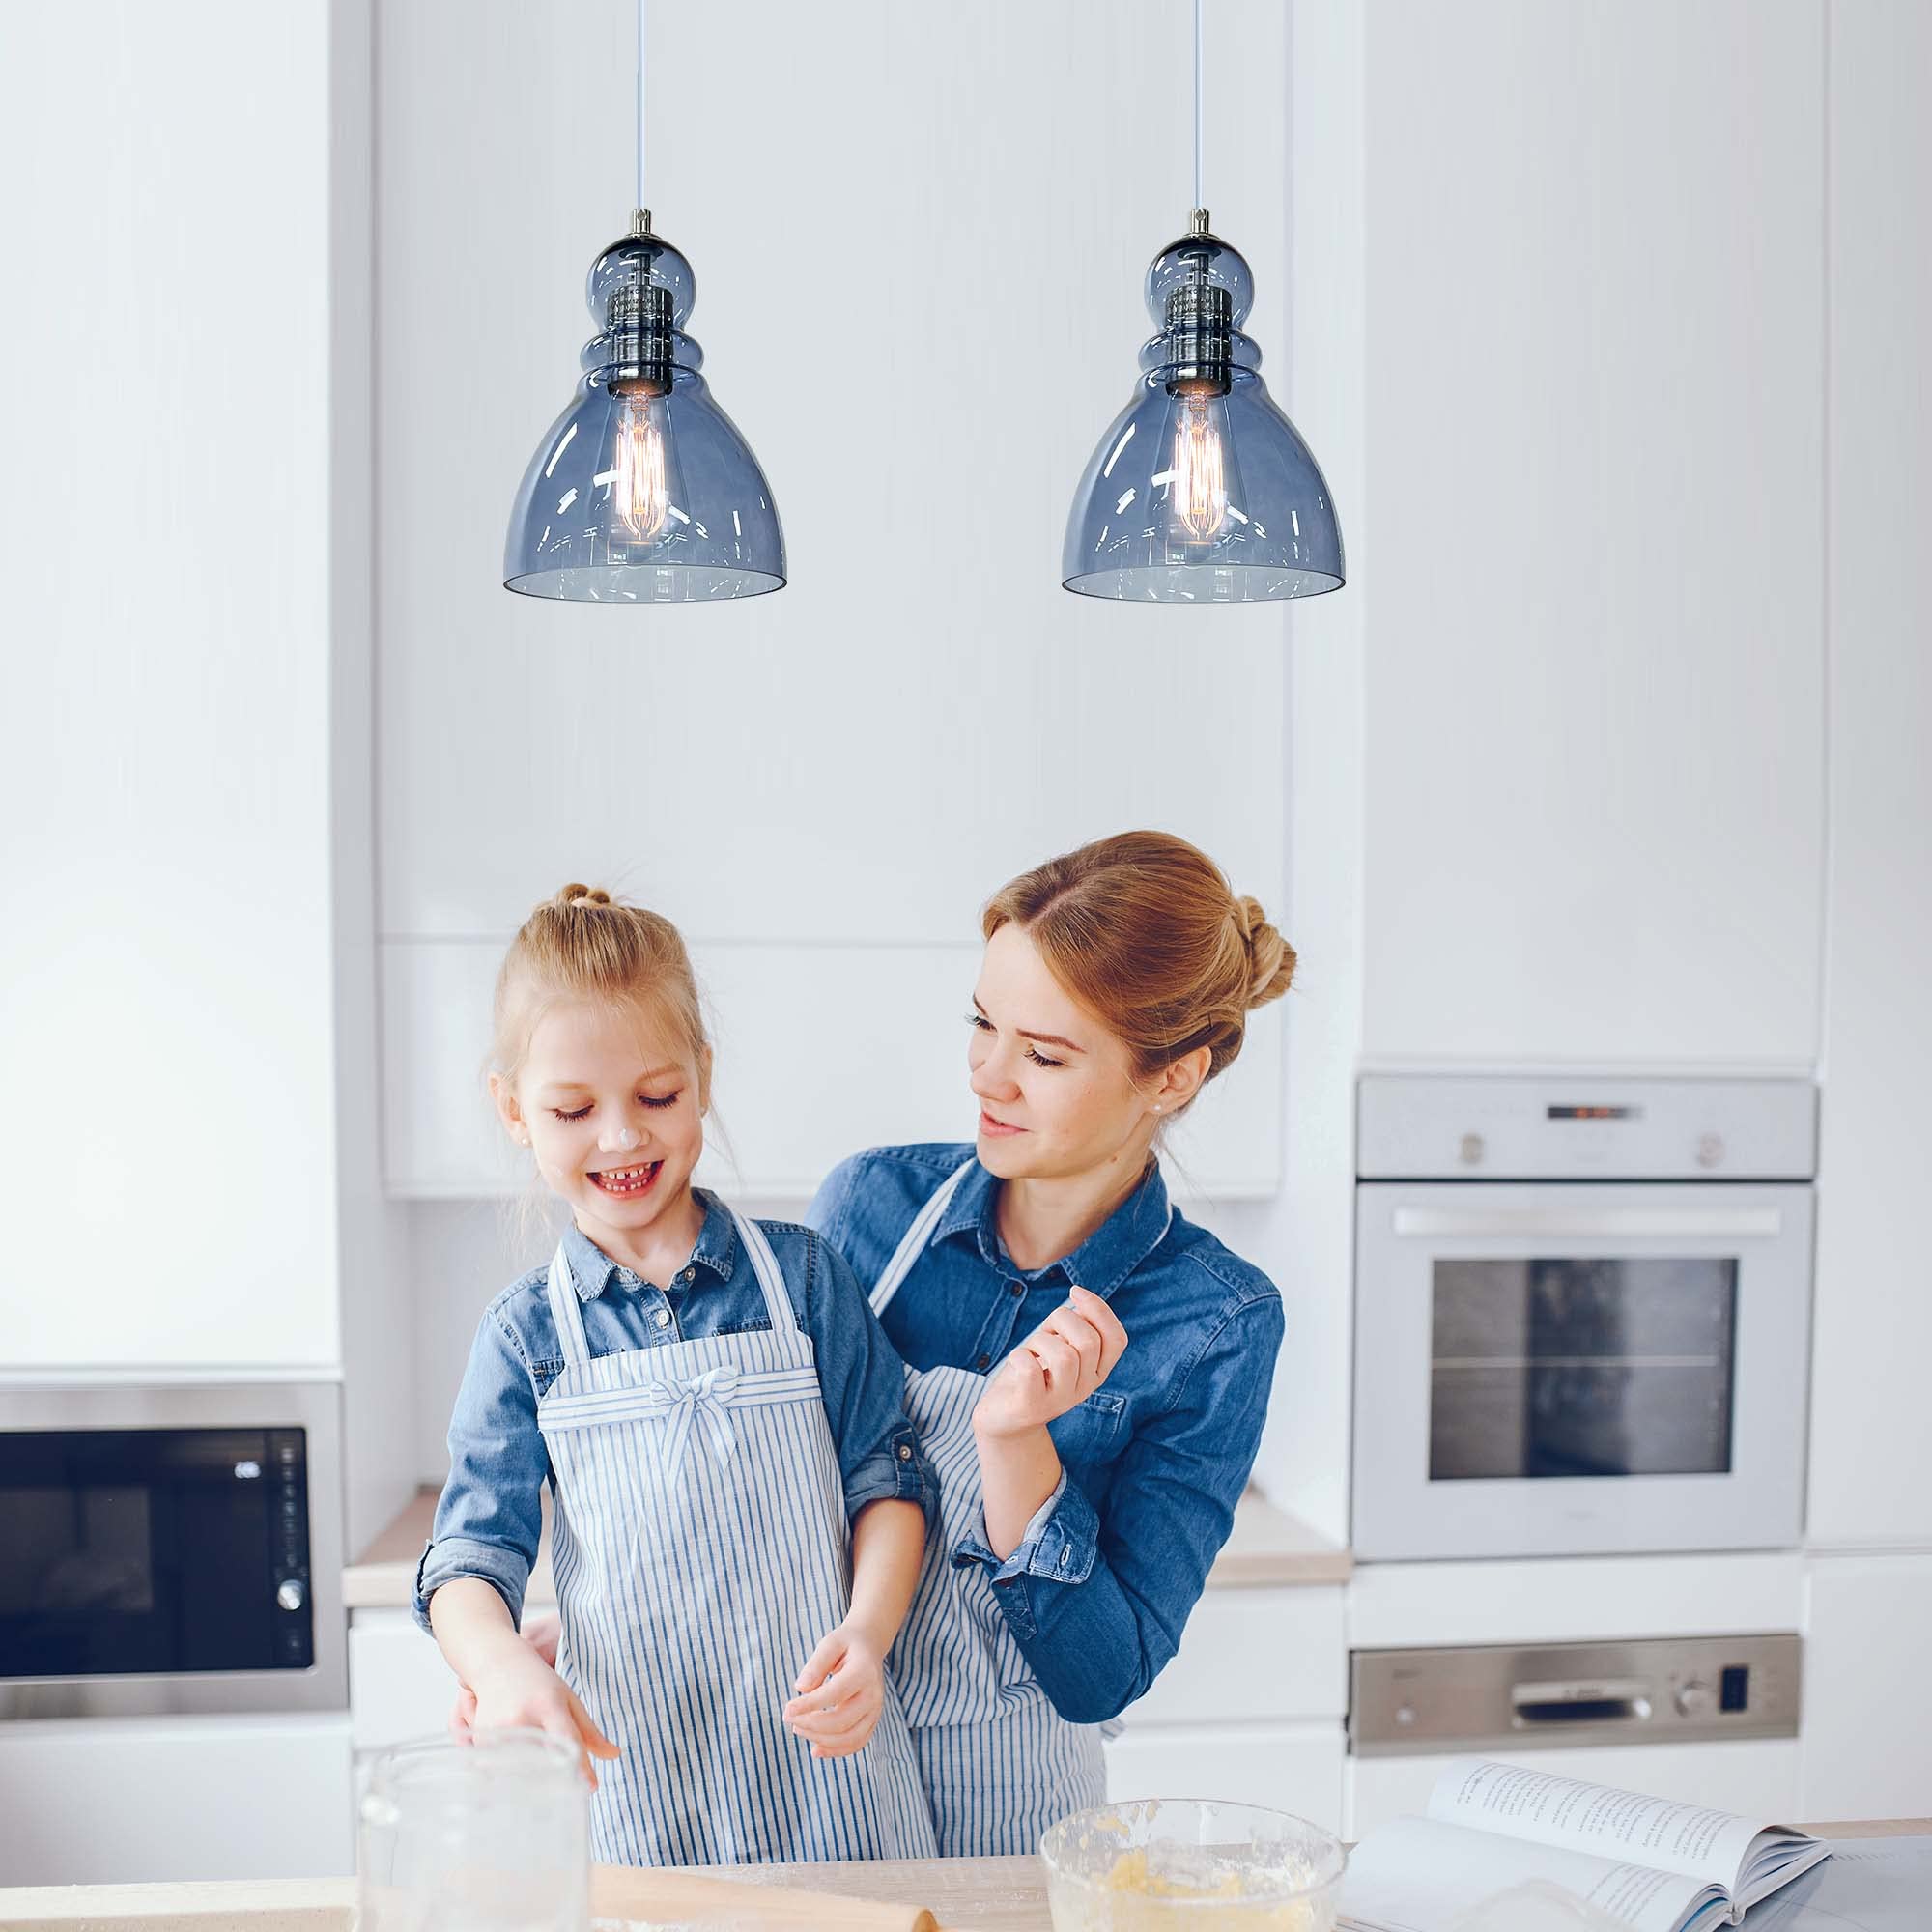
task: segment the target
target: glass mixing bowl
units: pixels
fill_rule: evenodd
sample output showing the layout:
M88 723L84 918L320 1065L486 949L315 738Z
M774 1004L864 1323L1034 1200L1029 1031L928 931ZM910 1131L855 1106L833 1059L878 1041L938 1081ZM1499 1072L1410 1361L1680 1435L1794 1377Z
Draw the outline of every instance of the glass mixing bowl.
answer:
M1121 1803L1075 1813L1049 1829L1041 1842L1054 1932L1333 1932L1346 1854L1335 1836L1298 1816L1254 1806L1208 1801L1160 1800Z

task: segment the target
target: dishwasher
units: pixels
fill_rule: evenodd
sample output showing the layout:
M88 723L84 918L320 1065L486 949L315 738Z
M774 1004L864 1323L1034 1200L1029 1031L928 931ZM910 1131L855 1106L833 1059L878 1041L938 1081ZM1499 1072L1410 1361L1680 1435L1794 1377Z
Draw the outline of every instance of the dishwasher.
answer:
M1467 1753L1521 1763L1550 1774L1776 1818L1788 1813L1797 1790L1803 1640L1795 1633L1601 1642L1357 1650L1351 1653L1345 1835L1357 1839L1399 1814L1422 1812L1450 1754Z

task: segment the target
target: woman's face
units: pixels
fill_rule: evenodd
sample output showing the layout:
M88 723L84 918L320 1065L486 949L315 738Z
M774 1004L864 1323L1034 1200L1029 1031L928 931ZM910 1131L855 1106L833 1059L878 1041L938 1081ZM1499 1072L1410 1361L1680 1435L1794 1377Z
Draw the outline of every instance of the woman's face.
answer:
M976 1150L982 1166L1003 1179L1065 1178L1122 1163L1140 1169L1157 1121L1152 1094L1136 1089L1125 1044L1068 994L1053 976L1026 932L1009 923L988 941L976 989L969 1052L970 1085L980 1105Z

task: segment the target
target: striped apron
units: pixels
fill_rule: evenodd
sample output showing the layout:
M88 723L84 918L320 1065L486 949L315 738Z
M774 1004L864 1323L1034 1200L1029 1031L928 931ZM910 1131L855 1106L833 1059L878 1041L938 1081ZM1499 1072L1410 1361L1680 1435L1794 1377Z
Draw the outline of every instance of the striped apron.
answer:
M940 1477L940 1531L928 1544L913 1605L890 1659L889 1672L898 1689L942 1856L1033 1854L1047 1827L1069 1812L1103 1803L1106 1789L1100 1741L1117 1727L1073 1724L1059 1715L1029 1667L997 1605L994 1586L982 1563L955 1569L950 1554L963 1538L983 1539L982 1484L971 1421L985 1379L975 1371L942 1365L923 1372L907 1368L907 1411ZM872 1308L882 1313L922 1253L972 1163L970 1159L945 1181L915 1217L871 1293Z
M601 1767L591 1809L591 1856L605 1863L668 1864L930 1857L933 1837L902 1716L888 1681L886 1705L869 1744L845 1759L817 1759L781 1721L798 1669L849 1610L850 1558L843 1488L809 1336L800 1331L779 1267L760 1228L732 1210L739 1239L757 1275L771 1327L591 1357L563 1248L549 1267L548 1295L566 1365L536 1410L555 1479L554 1559L561 1630L556 1668L623 1755Z

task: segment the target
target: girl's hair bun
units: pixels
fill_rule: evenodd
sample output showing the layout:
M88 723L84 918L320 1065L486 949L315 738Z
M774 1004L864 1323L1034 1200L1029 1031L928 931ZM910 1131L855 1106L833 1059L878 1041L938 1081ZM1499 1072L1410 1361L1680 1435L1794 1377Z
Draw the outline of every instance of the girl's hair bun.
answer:
M602 888L592 888L580 883L571 883L560 889L554 896L553 903L567 908L584 905L601 907L612 904L610 894Z
M1249 895L1235 899L1233 914L1248 952L1249 973L1245 1006L1250 1010L1283 996L1291 985L1296 962L1295 952L1266 917L1259 900Z

